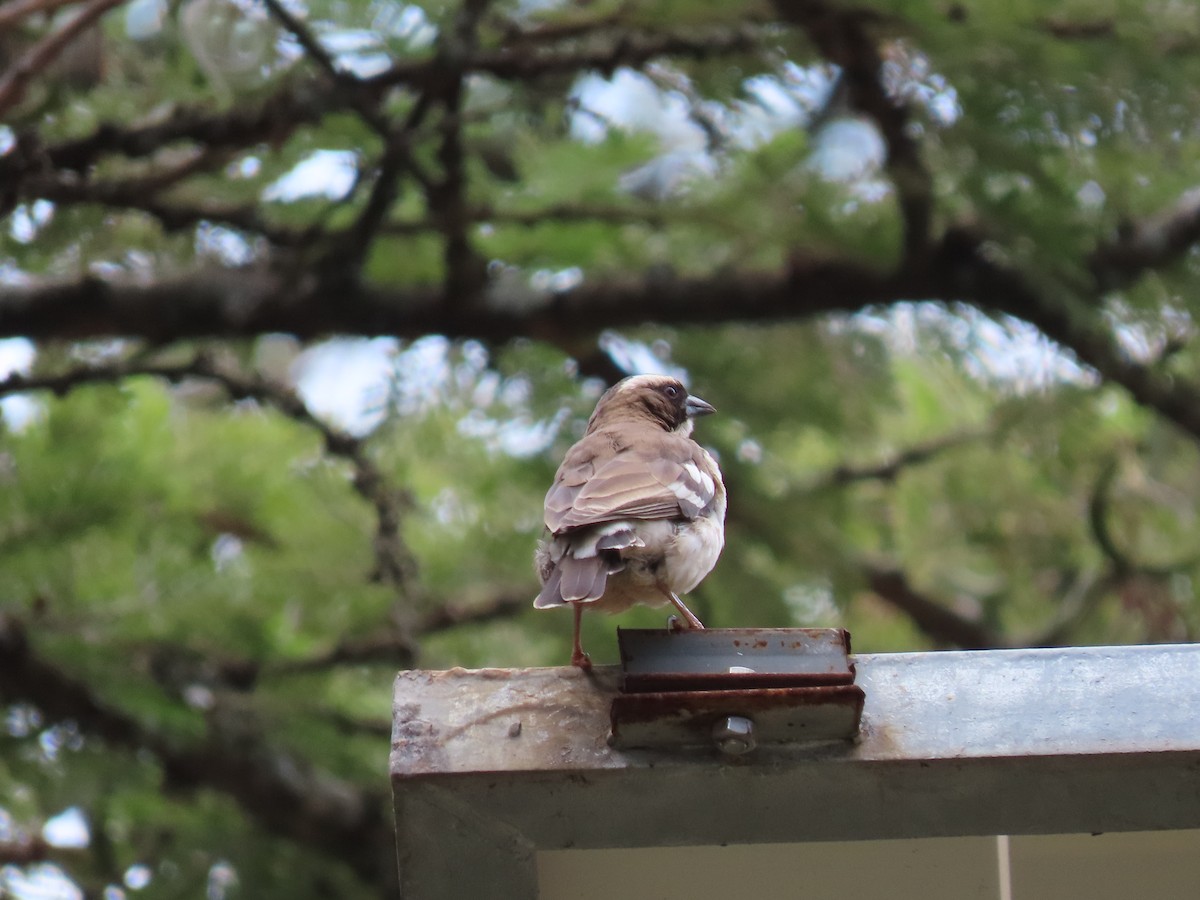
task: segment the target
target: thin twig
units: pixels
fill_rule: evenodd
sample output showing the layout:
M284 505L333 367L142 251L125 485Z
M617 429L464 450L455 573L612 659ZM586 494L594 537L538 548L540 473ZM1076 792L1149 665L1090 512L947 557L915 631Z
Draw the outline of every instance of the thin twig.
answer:
M862 481L894 481L908 468L929 462L946 452L983 439L989 435L989 431L975 431L948 434L904 449L888 458L876 463L860 466L845 464L838 465L818 480L809 490L843 486Z
M729 137L725 128L718 118L709 107L709 103L696 90L690 79L681 72L658 63L649 63L643 69L644 74L660 89L676 93L683 98L688 107L688 115L705 135L708 151L713 154L723 154L729 147Z
M358 78L339 68L333 58L303 21L293 15L277 0L262 0L271 15L293 36L308 55L336 82L349 81L356 82Z
M68 46L112 8L122 4L126 0L92 0L70 21L38 42L0 77L0 118L20 102L30 81L45 70Z
M26 18L36 13L49 13L62 7L80 2L77 0L12 0L0 7L0 31L4 30Z

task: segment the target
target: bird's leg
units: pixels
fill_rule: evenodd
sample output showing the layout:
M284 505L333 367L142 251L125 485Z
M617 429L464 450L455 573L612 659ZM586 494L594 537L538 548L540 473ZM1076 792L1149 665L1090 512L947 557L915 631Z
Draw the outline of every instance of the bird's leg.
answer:
M573 648L571 660L572 665L585 670L590 670L592 665L589 657L584 651L581 645L581 628L582 604L578 602L572 603L574 618Z
M682 624L675 617L671 617L679 626L683 630L704 629L704 625L698 618L673 591L666 591L669 597L671 602L683 617ZM675 630L675 625L673 622L671 630Z

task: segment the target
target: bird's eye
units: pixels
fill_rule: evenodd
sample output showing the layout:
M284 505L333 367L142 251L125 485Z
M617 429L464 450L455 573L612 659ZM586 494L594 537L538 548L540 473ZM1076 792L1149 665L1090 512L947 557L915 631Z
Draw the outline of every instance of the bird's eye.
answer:
M664 390L666 396L672 399L676 399L679 395L679 390L676 386L672 385L667 385Z

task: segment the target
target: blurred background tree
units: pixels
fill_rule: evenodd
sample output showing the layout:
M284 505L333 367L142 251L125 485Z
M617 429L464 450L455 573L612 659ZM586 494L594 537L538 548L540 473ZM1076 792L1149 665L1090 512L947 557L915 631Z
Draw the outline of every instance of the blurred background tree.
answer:
M567 660L570 617L534 613L531 559L545 486L604 386L628 371L676 371L721 411L698 430L724 466L731 500L725 558L693 598L700 617L715 626L848 626L859 651L1191 640L1200 626L1200 350L1194 319L1200 308L1200 6L1163 0L1061 3L940 2L404 2L387 0L6 0L0 13L0 619L0 897L385 897L394 880L385 773L391 672L398 667L553 665ZM614 658L613 620L587 617L587 643L600 663ZM662 613L640 610L623 624L659 626Z

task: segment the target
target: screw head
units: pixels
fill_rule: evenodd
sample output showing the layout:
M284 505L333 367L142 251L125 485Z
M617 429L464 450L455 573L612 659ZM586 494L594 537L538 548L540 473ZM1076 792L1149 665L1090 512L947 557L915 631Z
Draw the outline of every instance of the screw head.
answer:
M750 752L756 748L757 742L754 732L754 723L749 717L734 715L719 718L713 723L712 737L715 744L722 753L732 756L739 756Z

